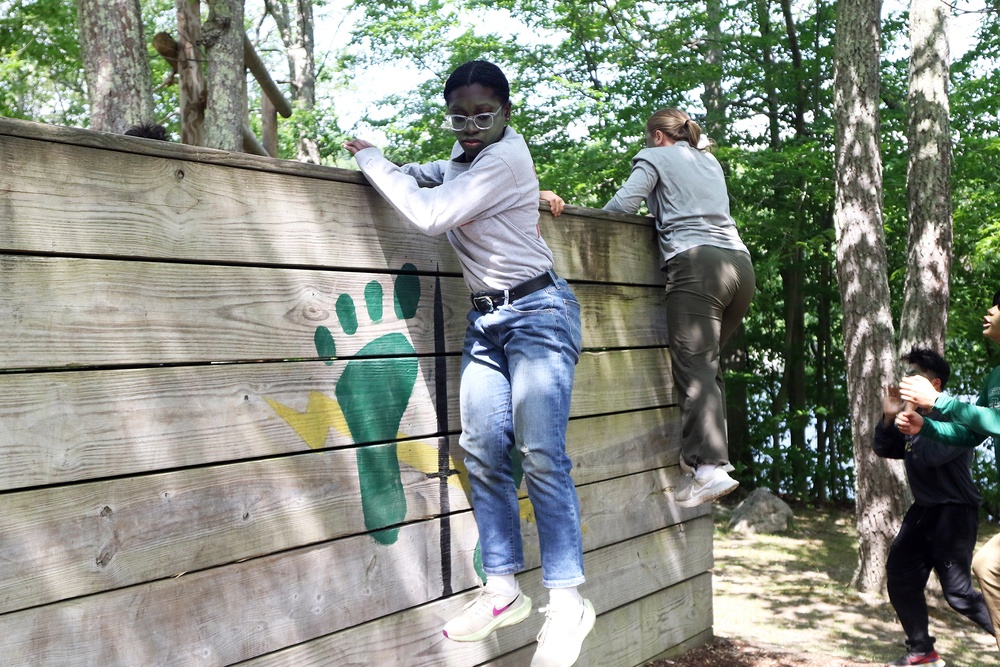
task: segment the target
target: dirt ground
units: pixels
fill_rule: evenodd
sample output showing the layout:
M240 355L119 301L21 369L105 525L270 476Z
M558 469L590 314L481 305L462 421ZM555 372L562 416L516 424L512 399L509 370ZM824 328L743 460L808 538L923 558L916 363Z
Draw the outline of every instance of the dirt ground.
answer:
M857 560L857 539L851 509L796 507L793 529L781 535L748 536L728 533L727 526L731 506L718 505L715 514L715 566L713 570L714 641L675 658L647 663L646 667L850 667L887 664L905 654L904 636L888 600L862 597L849 586ZM942 598L934 576L928 594L931 631L937 638L936 648L950 667L1000 667L1000 654L992 637L949 608ZM1000 530L1000 526L982 523L979 536L980 545Z
M750 644L744 641L717 637L711 644L691 650L682 656L673 660L661 660L649 663L647 667L853 667L859 665L871 665L880 663L860 662L832 657L827 655L783 650L778 648L766 648Z

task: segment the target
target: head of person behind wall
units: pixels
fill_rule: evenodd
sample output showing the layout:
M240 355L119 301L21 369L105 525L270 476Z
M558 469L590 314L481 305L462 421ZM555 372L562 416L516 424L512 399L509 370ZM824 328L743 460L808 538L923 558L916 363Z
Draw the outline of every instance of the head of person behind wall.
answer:
M645 134L647 147L668 146L680 141L685 141L692 147L701 148L702 136L701 127L686 113L675 108L665 108L656 112L647 120Z

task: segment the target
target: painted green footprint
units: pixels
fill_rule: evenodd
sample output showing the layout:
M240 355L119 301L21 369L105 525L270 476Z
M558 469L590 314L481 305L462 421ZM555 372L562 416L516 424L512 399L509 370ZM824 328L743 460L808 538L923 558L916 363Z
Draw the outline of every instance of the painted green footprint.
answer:
M336 385L335 394L354 442L385 442L385 444L360 447L356 454L365 526L379 544L390 545L397 540L399 528L385 528L402 522L406 513L406 500L401 479L395 439L415 385L418 368L413 346L403 334L394 332L382 336L366 344L358 354L359 358L349 361ZM407 262L394 282L395 315L402 320L414 317L420 296L420 285L415 266ZM335 304L338 321L345 334L354 335L358 328L358 318L353 298L342 293ZM383 316L383 288L376 280L366 286L364 295L367 313L372 322L379 322ZM319 356L330 358L336 356L336 346L329 328L321 326L315 331L314 340Z

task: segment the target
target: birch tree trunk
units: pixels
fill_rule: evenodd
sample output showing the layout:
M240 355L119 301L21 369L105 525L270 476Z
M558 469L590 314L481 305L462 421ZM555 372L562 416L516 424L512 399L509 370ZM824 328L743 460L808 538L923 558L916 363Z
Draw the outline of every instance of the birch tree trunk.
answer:
M834 102L836 175L834 214L838 282L842 301L844 338L856 479L857 523L860 543L858 568L853 582L861 592L879 593L885 590L886 555L908 501L902 468L875 456L870 448L874 427L881 414L881 386L893 378L894 354L882 212L882 168L879 141L880 48L879 44L881 0L842 0L839 4L835 47Z
M244 57L244 11L243 0L208 0L209 17L201 29L207 62L207 100L205 112L205 127L204 146L235 152L242 151L245 72Z
M950 296L949 281L952 257L952 213L950 183L951 155L948 90L949 76L949 49L947 33L948 7L936 0L912 0L910 8L910 33L911 47L908 102L908 134L909 160L907 182L909 225L908 252L904 300L901 321L900 350L903 354L915 345L944 352Z
M287 55L292 102L295 107L309 116L315 107L315 91L316 73L314 47L314 20L311 0L265 0L266 9L275 21ZM320 164L320 154L317 140L308 132L313 124L299 122L298 161Z
M153 122L153 106L150 69L144 37L139 0L77 0L79 34L90 109L90 128L100 131L122 134L132 125Z

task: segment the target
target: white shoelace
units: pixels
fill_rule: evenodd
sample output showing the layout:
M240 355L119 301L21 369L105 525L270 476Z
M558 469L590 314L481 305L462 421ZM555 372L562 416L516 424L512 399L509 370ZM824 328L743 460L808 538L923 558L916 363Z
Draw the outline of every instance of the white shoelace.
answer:
M543 642L549 628L555 617L559 615L567 615L571 613L571 610L567 609L561 609L555 608L550 605L540 608L538 611L545 614L545 621L536 639L539 644ZM583 607L581 606L580 619L583 615Z

